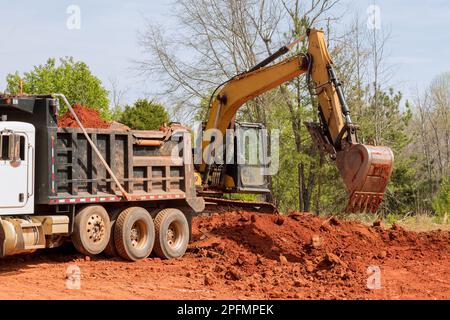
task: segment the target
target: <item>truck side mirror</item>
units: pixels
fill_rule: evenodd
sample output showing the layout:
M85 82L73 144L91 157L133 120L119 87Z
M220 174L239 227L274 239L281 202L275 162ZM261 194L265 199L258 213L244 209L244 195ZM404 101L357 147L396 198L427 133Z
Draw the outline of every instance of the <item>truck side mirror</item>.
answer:
M17 135L13 133L9 136L9 149L8 151L9 155L10 163L12 167L16 167L20 166L21 162L20 153L20 136Z

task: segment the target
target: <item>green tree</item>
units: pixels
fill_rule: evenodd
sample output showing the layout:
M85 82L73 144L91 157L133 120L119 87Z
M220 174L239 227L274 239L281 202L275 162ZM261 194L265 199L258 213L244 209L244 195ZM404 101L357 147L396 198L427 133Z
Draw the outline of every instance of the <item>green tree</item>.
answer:
M448 179L446 179L440 183L440 189L438 193L435 197L433 201L433 207L436 212L439 216L444 216L449 214L450 210L450 183Z
M131 106L126 106L124 111L120 115L118 118L119 121L133 129L142 130L153 130L158 129L162 124L170 122L170 118L167 112L163 106L159 104L149 100L145 99L139 99Z
M7 91L13 94L16 94L21 92L31 94L40 94L61 93L65 95L70 103L78 103L98 110L105 119L110 119L108 92L103 86L101 80L94 76L85 62L76 61L71 57L59 58L59 64L55 58L48 59L45 64L34 67L32 71L26 72L21 76L18 72L7 75ZM63 113L67 111L66 106L62 103L60 112Z

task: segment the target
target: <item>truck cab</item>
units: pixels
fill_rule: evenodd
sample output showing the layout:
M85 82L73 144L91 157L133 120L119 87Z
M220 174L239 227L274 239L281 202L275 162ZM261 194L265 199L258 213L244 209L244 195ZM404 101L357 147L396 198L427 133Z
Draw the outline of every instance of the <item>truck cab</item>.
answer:
M35 127L29 123L11 121L7 121L7 117L3 116L0 122L0 201L0 215L30 215L34 213L34 161L35 139Z

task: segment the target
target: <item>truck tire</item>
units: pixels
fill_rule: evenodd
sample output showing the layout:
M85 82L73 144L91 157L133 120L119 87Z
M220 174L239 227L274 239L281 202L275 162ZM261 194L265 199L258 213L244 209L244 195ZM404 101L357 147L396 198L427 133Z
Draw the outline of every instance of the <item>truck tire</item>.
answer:
M118 254L115 246L114 237L114 233L116 221L119 215L123 210L121 209L115 209L109 214L111 223L111 229L110 238L106 247L102 254L104 254L109 257L114 257L118 256Z
M74 224L74 229L71 237L76 250L85 255L91 256L99 254L104 251L109 241L111 230L111 226L109 217L106 211L102 206L96 205L92 205L83 208L75 217Z
M146 209L138 207L131 207L121 212L116 221L114 229L114 241L116 250L119 255L126 260L135 261L141 260L147 258L152 252L155 240L155 230L153 220L150 214Z
M189 242L190 233L188 221L183 213L177 209L168 209L165 209L159 212L155 219L155 231L156 235L155 246L155 252L157 256L163 259L181 258L185 253Z

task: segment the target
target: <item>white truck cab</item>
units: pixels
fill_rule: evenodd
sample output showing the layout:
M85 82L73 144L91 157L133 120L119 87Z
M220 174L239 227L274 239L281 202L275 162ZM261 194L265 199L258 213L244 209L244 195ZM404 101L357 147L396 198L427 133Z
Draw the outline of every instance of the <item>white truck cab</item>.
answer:
M34 173L35 127L29 123L9 121L0 121L0 216L23 215L32 215L34 212Z

